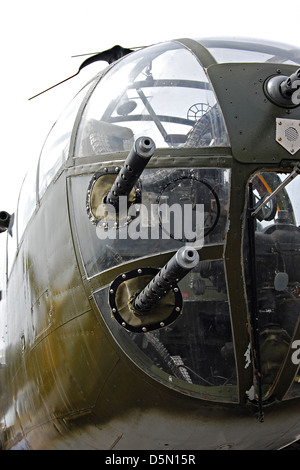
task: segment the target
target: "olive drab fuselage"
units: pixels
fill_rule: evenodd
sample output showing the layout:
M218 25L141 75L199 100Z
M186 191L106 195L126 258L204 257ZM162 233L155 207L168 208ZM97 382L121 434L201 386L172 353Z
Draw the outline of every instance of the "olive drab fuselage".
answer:
M281 448L299 436L300 387L298 378L300 333L300 199L299 195L300 127L297 75L300 62L300 51L284 45L237 40L201 40L181 39L137 50L114 62L81 90L53 127L42 150L37 169L27 174L22 186L17 211L7 230L6 279L2 291L0 323L2 343L0 378L0 440L3 449L214 449L226 447L237 449ZM139 153L152 148L151 155L144 164Z

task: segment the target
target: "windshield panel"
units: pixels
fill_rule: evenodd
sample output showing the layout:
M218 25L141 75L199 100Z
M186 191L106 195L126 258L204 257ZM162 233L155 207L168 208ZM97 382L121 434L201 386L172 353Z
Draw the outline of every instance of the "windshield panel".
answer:
M222 115L215 96L204 70L195 56L182 45L175 43L167 43L162 45L152 46L128 55L107 72L96 87L85 109L79 126L75 150L75 157L81 157L119 151L129 150L138 137L145 135L153 139L157 147L170 148L182 146L193 147L228 146L228 138Z
M40 157L39 164L39 197L41 198L49 185L59 170L68 158L69 146L75 118L82 101L90 86L90 81L74 98L60 116L51 129L44 144Z

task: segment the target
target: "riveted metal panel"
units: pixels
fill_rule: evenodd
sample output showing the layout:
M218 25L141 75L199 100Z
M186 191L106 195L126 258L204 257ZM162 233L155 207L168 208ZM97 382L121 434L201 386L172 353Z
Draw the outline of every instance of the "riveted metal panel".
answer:
M208 73L222 109L223 114L229 134L232 147L232 153L235 159L244 163L278 163L285 159L290 159L292 155L276 141L276 118L300 119L300 107L292 109L287 109L274 104L267 98L264 92L264 83L270 77L277 74L289 75L295 71L295 67L286 65L246 63L248 64L226 64L214 65L208 68ZM299 159L299 152L294 152L293 157Z

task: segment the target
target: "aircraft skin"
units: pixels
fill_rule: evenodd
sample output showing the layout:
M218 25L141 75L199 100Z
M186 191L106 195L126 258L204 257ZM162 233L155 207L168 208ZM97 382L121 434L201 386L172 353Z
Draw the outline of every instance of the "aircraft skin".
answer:
M209 78L223 114L229 138L230 145L194 147L178 146L160 147L153 136L156 148L142 176L142 188L146 187L146 177L163 168L168 176L175 170L213 169L221 175L230 174L226 207L228 211L223 237L197 249L201 261L219 262L224 268L225 288L212 285L215 299L228 298L222 311L224 318L230 305L230 321L226 324L232 335L231 347L236 380L206 384L193 378L186 380L170 371L159 357L159 366L152 361L153 354L143 350L142 341L166 338L173 325L149 332L133 332L123 328L114 317L109 302L109 291L114 281L124 274L147 268L162 268L178 250L170 245L170 249L135 256L90 274L84 260L85 246L91 242L82 238L80 223L93 227L86 212L88 184L94 176L124 164L128 150L74 157L78 127L87 102L85 97L74 121L68 157L48 184L42 197L37 184L37 202L23 233L17 234L18 211L7 239L18 237L16 256L7 266L6 284L2 289L0 324L4 348L0 373L0 440L2 449L200 450L205 449L278 449L297 439L300 434L300 395L296 391L291 398L289 392L296 379L299 363L291 359L300 338L299 313L299 299L294 297L290 300L295 317L288 341L272 379L259 399L258 384L261 371L256 365L257 354L248 293L247 266L244 256L249 181L254 175L280 172L287 176L293 172L299 160L299 150L292 154L276 141L276 119L291 119L294 125L300 122L300 106L284 107L274 103L267 96L263 85L268 77L292 75L300 65L270 62L217 63L212 53L197 40L182 39L174 42L200 62ZM284 339L286 327L279 326L272 337L269 326L263 329L274 348ZM221 343L221 321L204 329L203 342L207 344L209 332L217 335L217 348ZM295 227L294 258L298 257L298 233ZM289 271L289 288L299 286ZM168 344L175 345L166 340L160 354L167 356ZM117 66L135 56L139 51L120 59ZM205 296L205 304L217 305L217 301ZM183 304L192 303L191 292L189 299L183 295ZM198 294L197 301L212 291L206 288L205 294ZM103 75L114 70L114 62ZM174 324L184 321L185 312ZM183 173L182 180L189 181L187 173ZM178 286L185 292L184 280ZM207 350L214 351L213 340ZM141 240L135 240L136 247Z

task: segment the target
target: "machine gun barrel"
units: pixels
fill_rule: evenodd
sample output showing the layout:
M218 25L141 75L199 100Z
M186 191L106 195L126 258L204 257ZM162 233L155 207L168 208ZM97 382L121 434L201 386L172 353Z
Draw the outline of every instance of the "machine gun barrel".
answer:
M135 299L134 304L135 310L141 314L151 309L160 299L164 295L175 285L189 272L199 264L199 255L195 248L186 246L179 249L171 259L157 274Z
M282 95L286 98L290 98L293 93L295 89L294 87L296 80L300 80L300 67L298 70L284 80L280 85L280 90ZM300 81L299 84L300 86Z
M106 203L111 204L116 208L118 208L119 198L121 196L128 196L155 151L156 147L154 142L151 138L143 136L137 139L127 157L118 175L106 197Z

